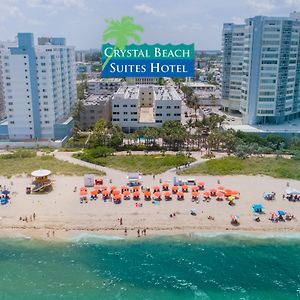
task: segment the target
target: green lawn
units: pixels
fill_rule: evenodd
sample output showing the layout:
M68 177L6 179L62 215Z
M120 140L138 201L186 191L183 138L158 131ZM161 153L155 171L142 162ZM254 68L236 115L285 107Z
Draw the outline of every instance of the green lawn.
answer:
M51 156L42 156L19 158L5 158L0 156L0 175L10 177L14 175L24 174L29 174L33 171L39 169L47 169L51 170L53 174L70 175L76 175L81 176L87 173L91 173L100 175L104 175L104 173L99 171L82 166L77 165L67 162L59 160Z
M172 155L131 155L121 156L118 155L114 156L110 156L90 159L88 161L99 165L121 170L128 172L132 172L139 171L144 174L158 174L166 171L171 168L196 160L193 158L188 158L187 156L179 155L180 156Z
M218 160L214 159L208 161L204 163L196 165L179 173L188 175L192 174L223 175L258 175L258 174L271 176L277 178L286 178L300 180L300 160L277 158L261 158L255 157L249 158L242 160L238 158L234 157L226 157Z

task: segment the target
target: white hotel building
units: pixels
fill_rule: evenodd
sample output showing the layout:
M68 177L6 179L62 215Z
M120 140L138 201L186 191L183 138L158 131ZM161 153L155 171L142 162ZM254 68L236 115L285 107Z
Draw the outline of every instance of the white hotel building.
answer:
M160 86L154 85L139 85L135 86L122 86L114 95L112 99L112 122L115 124L119 124L125 132L132 132L139 128L150 127L160 127L167 121L173 120L180 122L181 118L182 99L173 87Z
M4 99L6 119L0 123L0 139L4 139L12 141L31 141L62 140L70 136L73 126L73 120L70 115L75 103L77 97L76 93L75 60L74 48L66 46L64 38L38 38L38 46L34 46L33 34L29 33L19 33L17 37L17 41L13 43L4 43L0 44L0 49L2 77L2 95Z

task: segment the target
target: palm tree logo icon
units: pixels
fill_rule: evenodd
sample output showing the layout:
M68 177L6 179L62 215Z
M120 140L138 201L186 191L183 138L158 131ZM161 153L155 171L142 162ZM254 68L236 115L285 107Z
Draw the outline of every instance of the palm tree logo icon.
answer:
M127 16L125 16L120 19L122 20L118 20L110 19L105 22L109 24L105 31L103 37L103 41L107 43L110 39L115 41L114 51L117 48L123 51L128 43L129 39L132 39L138 43L141 41L141 37L135 32L143 32L144 30L143 26L134 23L133 17ZM113 56L109 56L105 61L102 67L103 70L105 67L112 57Z

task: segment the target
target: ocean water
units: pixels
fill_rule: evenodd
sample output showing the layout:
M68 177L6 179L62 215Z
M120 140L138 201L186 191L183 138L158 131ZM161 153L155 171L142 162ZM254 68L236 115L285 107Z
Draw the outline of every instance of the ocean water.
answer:
M233 235L195 235L191 236L161 237L133 240L129 240L91 235L81 235L69 241L53 243L22 239L0 239L0 299L140 299L158 300L166 299L179 300L193 299L300 299L300 236L278 237L260 237Z

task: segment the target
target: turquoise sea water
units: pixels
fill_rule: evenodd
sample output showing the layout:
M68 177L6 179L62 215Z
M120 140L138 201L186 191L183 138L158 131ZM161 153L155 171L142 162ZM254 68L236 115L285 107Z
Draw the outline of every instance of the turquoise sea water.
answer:
M84 238L79 241L52 243L38 241L17 239L0 239L0 299L161 299L265 299L300 299L300 238L255 238L231 235L218 235L213 237L205 236L154 238L135 240Z

